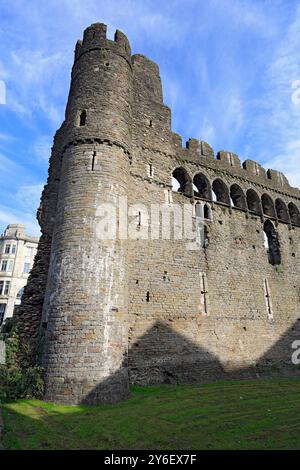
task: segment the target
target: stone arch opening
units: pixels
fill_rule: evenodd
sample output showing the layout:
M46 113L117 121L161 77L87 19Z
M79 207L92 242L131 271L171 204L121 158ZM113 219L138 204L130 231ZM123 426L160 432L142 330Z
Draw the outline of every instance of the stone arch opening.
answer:
M182 193L188 196L192 196L193 192L192 184L192 180L187 172L183 167L180 167L175 169L172 173L172 190L177 192Z
M266 220L264 224L264 228L265 246L267 250L269 263L273 265L277 265L281 264L281 257L280 244L278 236L278 234L275 229L274 226L270 220Z
M247 201L248 210L252 212L257 214L261 214L261 204L260 199L257 193L253 189L249 189L247 192L247 197L246 195Z
M286 204L280 199L276 199L275 203L276 213L279 221L289 222L289 213Z
M261 199L263 211L263 214L268 216L271 217L275 218L276 216L275 206L273 201L271 197L267 194L263 194Z
M295 204L291 202L291 203L288 204L288 208L291 221L292 224L296 225L300 225L300 212L298 208Z
M193 179L194 191L195 196L198 197L205 199L210 200L212 199L212 195L211 186L209 181L207 177L202 173L197 173L194 177Z
M230 189L230 197L232 201L234 207L246 210L247 209L246 198L244 193L242 189L239 185L235 184L233 184Z
M204 204L197 202L195 206L195 216L198 218L202 219L211 220L212 218L211 206L208 203Z
M228 188L224 182L220 179L216 179L213 183L212 188L213 194L213 198L216 202L220 202L227 205L230 205L230 197Z

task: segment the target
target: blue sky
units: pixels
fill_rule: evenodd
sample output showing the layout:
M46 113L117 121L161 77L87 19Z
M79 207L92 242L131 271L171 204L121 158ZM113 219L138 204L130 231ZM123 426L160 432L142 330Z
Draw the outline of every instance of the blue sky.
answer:
M163 83L164 102L172 108L172 128L186 139L193 137L208 141L216 152L221 149L237 152L242 160L249 158L257 160L266 167L284 171L293 186L300 186L300 2L295 0L167 0L162 2L151 0L0 0L0 83L6 84L6 104L0 104L0 232L9 223L18 222L26 224L28 233L39 234L35 216L41 191L47 177L48 161L53 134L62 122L68 92L75 41L80 38L85 27L94 22L105 22L108 26L108 35L112 38L116 27L128 35L134 53L142 53L159 64Z

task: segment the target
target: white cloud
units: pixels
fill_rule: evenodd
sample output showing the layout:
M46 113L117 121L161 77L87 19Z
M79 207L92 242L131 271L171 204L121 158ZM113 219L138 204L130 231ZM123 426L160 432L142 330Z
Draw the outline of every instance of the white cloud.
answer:
M207 142L212 146L214 146L215 142L216 133L215 128L211 121L208 118L204 117L202 125L200 129L199 135L201 139Z
M4 133L0 133L0 141L7 141L5 142L15 140L15 137L11 135Z
M283 153L275 156L264 162L264 167L269 168L275 169L282 172L288 178L290 185L300 188L300 140L295 141L291 141L286 144L286 147Z
M267 90L265 96L265 102L261 104L262 111L261 116L257 123L256 133L259 133L258 126L264 131L266 142L270 141L270 148L260 152L260 159L263 161L264 165L281 171L288 177L291 184L300 187L300 143L299 139L300 119L300 104L293 102L293 93L296 91L293 88L293 82L300 79L300 64L298 59L300 47L300 5L296 10L293 20L283 36L281 41L276 50L266 73L266 82ZM269 155L271 151L274 155Z
M247 29L252 32L254 31L262 36L272 36L276 31L276 26L274 22L270 11L264 2L257 2L245 0L211 0L213 6L219 14L221 13L225 21L226 16L230 22L230 26L242 29Z
M42 162L47 163L49 160L51 151L52 141L52 137L48 136L41 136L33 143L32 150L35 156Z
M8 175L13 177L15 178L17 174L21 171L20 165L19 164L2 153L0 153L0 170L2 177L8 178L7 177Z
M57 93L61 88L61 83L63 80L61 73L62 53L47 54L47 52L40 50L27 49L23 47L19 49L12 51L9 66L10 70L9 77L7 81L7 105L16 113L25 117L32 116L32 112L40 112L56 126L62 121L63 108L62 104L58 102Z
M35 185L25 185L20 187L17 192L15 197L18 203L19 207L29 211L36 211L39 205L42 190L44 185L42 184L37 184Z
M26 227L26 232L31 235L38 236L40 235L40 230L36 218L36 211L39 206L41 193L43 188L43 184L38 184L34 185L24 185L19 188L15 195L11 195L11 201L14 203L9 206L0 203L0 225L3 231L8 224L17 223L24 224Z
M0 204L0 225L3 232L7 225L15 223L22 224L26 225L26 233L33 236L39 236L41 235L39 227L35 217L32 212L25 212L17 209L13 209L4 205Z

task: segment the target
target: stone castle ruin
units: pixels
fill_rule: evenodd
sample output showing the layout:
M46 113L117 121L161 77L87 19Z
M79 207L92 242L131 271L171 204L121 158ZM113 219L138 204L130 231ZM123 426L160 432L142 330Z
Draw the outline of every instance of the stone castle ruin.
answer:
M24 294L20 315L23 337L37 338L42 332L44 339L43 363L45 368L46 399L66 403L91 403L114 402L127 396L129 384L194 382L229 377L255 377L267 373L296 374L300 371L292 362L293 342L300 339L300 269L299 258L300 224L300 191L292 187L281 172L265 169L255 161L247 160L242 164L236 154L226 151L215 153L206 142L191 138L183 147L181 136L171 131L171 110L163 103L162 88L158 66L143 55L131 55L130 44L122 32L116 31L114 40L106 39L106 25L96 23L86 29L82 41L77 42L65 118L54 139L47 183L43 191L38 217L42 233L34 266ZM167 208L191 207L194 227L202 227L203 236L198 240L196 249L188 249L185 237L145 237L148 228L144 214L136 205L148 208L152 204ZM120 201L127 201L128 208L134 206L136 217L130 218L131 227L136 226L137 237L119 236L107 239L98 236L98 208L104 205L117 206Z

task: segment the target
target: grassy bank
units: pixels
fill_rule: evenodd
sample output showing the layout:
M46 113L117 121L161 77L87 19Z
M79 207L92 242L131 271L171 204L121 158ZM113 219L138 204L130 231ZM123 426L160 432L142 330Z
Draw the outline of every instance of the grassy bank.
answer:
M96 406L67 406L51 404L34 400L23 400L3 404L4 432L3 443L6 449L195 449L300 449L300 379L266 380L222 382L193 386L184 385L170 386L133 387L129 400L114 405Z

